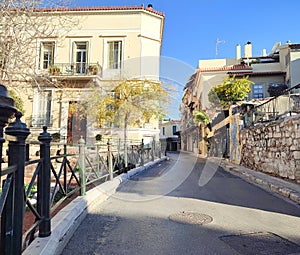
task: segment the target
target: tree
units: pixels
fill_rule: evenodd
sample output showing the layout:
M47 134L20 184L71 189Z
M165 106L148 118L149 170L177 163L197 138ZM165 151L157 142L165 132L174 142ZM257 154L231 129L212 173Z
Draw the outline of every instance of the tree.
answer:
M8 91L9 97L10 97L14 99L16 109L23 114L24 114L25 111L23 106L24 106L22 99L18 96L17 96L15 92L11 90Z
M53 38L58 41L57 38L64 36L64 31L76 26L77 22L74 18L69 18L68 15L61 15L62 6L68 6L68 2L57 0L50 1L36 0L22 0L18 1L8 0L4 0L0 2L0 82L10 86L19 85L19 81L25 81L30 85L34 83L38 85L48 79L40 75L36 72L38 70L36 61L37 49L39 48L38 39ZM51 8L52 12L46 12L47 8Z
M128 127L143 127L143 124L160 119L165 116L164 105L167 101L167 92L162 87L160 81L155 81L136 79L125 79L113 82L112 83L113 89L109 92L102 90L97 87L92 87L86 94L87 98L84 98L79 106L86 114L94 117L100 128L107 126L110 127L124 127L124 157L125 167L127 167L127 137Z
M244 100L247 95L250 91L250 85L254 83L247 78L249 77L246 77L238 79L234 76L232 77L227 77L225 78L223 83L218 85L218 86L213 87L209 92L208 97L209 101L216 105L220 105L224 108L228 108L231 105L238 101L240 101Z
M129 80L125 79L117 82L112 91L107 93L99 90L95 93L89 94L88 98L84 102L84 107L87 111L87 114L94 115L95 118L100 128L106 125L110 127L116 126L124 128L124 138L126 142L128 126L142 127L146 123L148 123L152 120L158 119L165 115L163 104L167 102L167 95L166 90L163 89L160 82L147 80L133 79Z

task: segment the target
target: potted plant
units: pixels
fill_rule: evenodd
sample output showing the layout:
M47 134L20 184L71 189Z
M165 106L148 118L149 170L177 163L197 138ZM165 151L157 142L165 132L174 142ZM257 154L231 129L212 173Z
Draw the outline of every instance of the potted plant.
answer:
M91 73L91 74L96 75L98 72L98 67L95 65L91 66L90 65L89 69Z
M56 66L51 66L50 65L49 70L52 75L58 75L60 72L60 68Z

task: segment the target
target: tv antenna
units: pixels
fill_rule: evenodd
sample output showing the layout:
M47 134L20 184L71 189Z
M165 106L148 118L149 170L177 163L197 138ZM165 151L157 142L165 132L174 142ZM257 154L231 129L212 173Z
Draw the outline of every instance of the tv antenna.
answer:
M222 43L226 43L225 42L224 40L217 39L216 42L216 59L218 56L218 45Z

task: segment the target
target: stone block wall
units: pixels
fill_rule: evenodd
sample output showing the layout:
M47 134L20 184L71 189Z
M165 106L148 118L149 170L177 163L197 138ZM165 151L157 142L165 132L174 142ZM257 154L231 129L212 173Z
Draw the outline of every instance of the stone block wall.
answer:
M281 177L286 178L300 182L300 115L295 115L297 116L290 117L274 122L266 123L262 123L255 126L244 129L240 132L241 152L241 160L240 164L251 169L275 175Z

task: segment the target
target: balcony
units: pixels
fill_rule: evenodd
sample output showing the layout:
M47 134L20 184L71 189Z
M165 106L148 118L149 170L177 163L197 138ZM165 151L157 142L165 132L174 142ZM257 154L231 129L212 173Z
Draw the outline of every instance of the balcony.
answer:
M26 118L26 124L29 124L30 127L38 128L42 128L43 126L52 127L53 125L53 116L52 116L45 114L42 114L38 115L33 115Z
M102 70L101 66L97 63L76 63L72 64L68 63L56 63L56 64L49 67L48 69L40 70L40 74L52 76L61 76L78 77L102 76Z

